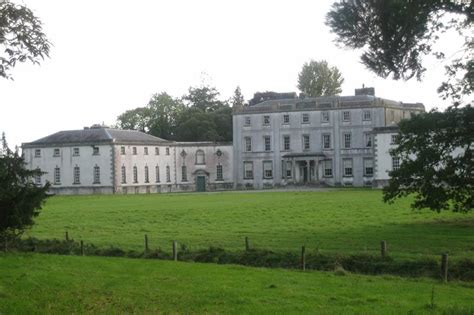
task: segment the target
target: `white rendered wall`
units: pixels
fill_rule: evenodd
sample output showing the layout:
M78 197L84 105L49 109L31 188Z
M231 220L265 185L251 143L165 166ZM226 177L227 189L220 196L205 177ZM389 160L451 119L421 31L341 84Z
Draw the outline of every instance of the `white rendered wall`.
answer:
M96 145L99 149L99 153L94 156L92 145L86 146L43 147L22 149L28 169L40 169L45 173L41 179L42 185L48 180L52 185L52 191L62 193L55 190L62 187L64 192L68 189L76 190L77 193L87 193L88 189L95 189L99 192L105 188L111 189L113 185L112 160L112 145ZM60 184L54 184L54 168L60 167L61 179ZM73 170L77 165L80 169L80 183L75 185ZM100 183L94 183L94 166L100 167ZM73 153L74 148L79 148L79 155L75 157ZM41 157L35 157L35 150L41 150ZM59 149L59 156L54 156L54 149Z

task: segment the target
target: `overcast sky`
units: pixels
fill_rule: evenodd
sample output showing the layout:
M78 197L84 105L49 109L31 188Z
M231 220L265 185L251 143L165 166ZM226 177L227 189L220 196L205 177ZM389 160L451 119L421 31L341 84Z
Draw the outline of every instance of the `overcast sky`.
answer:
M448 105L440 100L435 90L444 78L444 64L434 59L427 59L428 70L422 82L412 81L406 82L380 79L363 67L359 61L359 52L337 47L333 42L334 36L323 22L333 0L296 1L213 1L209 0L191 1L102 1L83 0L77 1L23 0L43 22L45 32L53 44L51 58L44 61L41 66L22 64L13 69L14 81L0 79L0 131L5 131L11 147L40 138L61 130L81 129L96 123L114 124L117 116L126 110L145 105L153 93L165 91L176 97L184 95L189 87L200 85L202 73L206 73L207 80L218 89L223 99L230 98L238 84L247 100L256 92L269 90L281 92L297 91L297 76L304 62L324 59L339 68L345 78L342 95L353 95L354 89L363 86L374 86L377 96L404 102L423 102L428 109L435 107L444 108ZM461 42L452 35L441 44L448 57L459 49Z

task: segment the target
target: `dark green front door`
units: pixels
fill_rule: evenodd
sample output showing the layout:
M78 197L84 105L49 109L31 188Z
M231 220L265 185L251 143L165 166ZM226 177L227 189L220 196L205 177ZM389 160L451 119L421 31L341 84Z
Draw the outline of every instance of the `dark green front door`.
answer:
M205 186L206 184L206 180L205 176L197 176L196 179L196 191L201 192L207 191Z

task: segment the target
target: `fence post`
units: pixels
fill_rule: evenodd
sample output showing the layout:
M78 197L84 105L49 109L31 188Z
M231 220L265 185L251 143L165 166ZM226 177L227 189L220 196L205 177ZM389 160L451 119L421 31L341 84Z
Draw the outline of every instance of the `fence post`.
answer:
M84 244L82 239L80 242L81 254L81 256L84 256Z
M304 272L306 268L305 255L305 247L303 244L301 251L301 261L302 269Z
M177 248L177 242L175 239L172 244L173 244L173 260L176 261L178 260L178 256L177 253L178 255Z
M448 253L443 253L441 259L442 257L441 266L441 273L443 281L443 282L447 283L448 279Z
M381 243L381 255L382 259L385 259L386 255L387 247L386 241L384 240L382 240Z
M69 237L67 229L65 232L65 239L68 243L69 240Z
M248 251L249 251L250 247L249 246L249 240L247 236L245 238L245 250Z
M145 239L145 254L148 254L149 249L148 244L148 237L146 233L144 237L145 237L144 241Z

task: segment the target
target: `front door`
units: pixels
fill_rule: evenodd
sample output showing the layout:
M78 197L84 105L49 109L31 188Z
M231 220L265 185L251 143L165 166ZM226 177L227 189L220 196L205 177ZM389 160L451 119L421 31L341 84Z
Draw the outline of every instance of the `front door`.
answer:
M199 192L205 192L206 190L206 177L204 176L197 176L196 179L196 191Z

